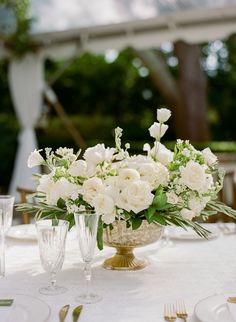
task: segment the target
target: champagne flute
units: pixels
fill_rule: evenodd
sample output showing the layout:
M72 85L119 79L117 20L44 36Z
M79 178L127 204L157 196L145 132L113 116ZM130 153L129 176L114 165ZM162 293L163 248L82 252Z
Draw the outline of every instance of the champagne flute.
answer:
M4 277L5 275L5 235L12 223L13 212L14 198L13 196L9 195L0 195L0 277Z
M42 294L51 295L55 295L63 293L67 291L65 287L56 285L56 275L59 270L61 270L64 261L66 238L69 226L69 222L64 220L50 219L45 220L40 220L36 222L36 228L37 232L40 255L41 263L45 271L50 274L50 283L47 287L43 287L38 290Z
M86 292L76 297L76 301L83 303L89 304L97 302L101 300L101 296L98 295L90 291L91 277L91 263L93 258L96 241L97 232L99 216L92 210L84 210L86 211L81 211L75 214L74 214L79 244L80 249L82 257L84 264L84 272L86 283Z

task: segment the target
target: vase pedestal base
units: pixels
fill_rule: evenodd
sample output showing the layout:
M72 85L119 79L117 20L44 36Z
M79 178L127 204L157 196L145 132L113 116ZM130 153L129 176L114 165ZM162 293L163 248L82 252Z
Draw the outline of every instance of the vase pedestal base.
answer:
M105 269L114 270L138 270L142 269L146 267L147 263L145 260L137 259L134 255L133 251L134 247L124 246L116 246L116 250L117 250L116 254L112 257L104 261L103 266Z

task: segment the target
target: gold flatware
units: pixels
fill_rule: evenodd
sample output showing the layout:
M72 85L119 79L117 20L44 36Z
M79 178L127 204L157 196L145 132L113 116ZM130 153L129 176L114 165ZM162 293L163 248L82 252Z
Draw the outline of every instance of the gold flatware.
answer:
M229 297L227 300L227 302L231 303L236 304L236 297Z
M60 310L59 314L59 318L60 322L64 322L65 319L70 307L70 305L67 305L63 306Z
M73 318L73 322L77 322L81 313L82 309L83 309L83 305L79 305L81 306L78 306L74 309L72 314Z
M176 313L177 317L182 319L182 320L186 322L187 320L188 315L186 309L184 301L178 301L176 304Z
M164 317L165 321L169 322L173 322L176 321L177 318L174 305L169 304L165 304L164 307Z

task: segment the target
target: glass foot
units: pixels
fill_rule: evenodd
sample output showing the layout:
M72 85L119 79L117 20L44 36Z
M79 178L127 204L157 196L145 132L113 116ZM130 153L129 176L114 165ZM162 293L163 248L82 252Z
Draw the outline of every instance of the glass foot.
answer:
M64 293L67 291L67 288L60 286L54 286L53 288L50 286L46 287L44 287L39 289L39 291L41 294L48 295L56 295Z
M75 300L80 303L86 304L90 304L98 302L102 300L102 297L99 295L92 293L88 293L90 294L81 294L76 297Z

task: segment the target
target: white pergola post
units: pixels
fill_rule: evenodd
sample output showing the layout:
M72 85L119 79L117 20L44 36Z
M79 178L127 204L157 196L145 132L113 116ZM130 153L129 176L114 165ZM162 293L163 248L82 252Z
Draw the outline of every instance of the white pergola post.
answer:
M28 54L19 60L15 58L11 60L9 67L9 80L11 95L15 110L20 126L20 132L18 138L18 143L19 143L16 155L14 168L10 185L9 193L19 198L16 191L17 186L18 186L30 189L36 188L32 179L32 174L36 172L40 172L40 169L35 168L31 169L27 167L27 160L30 153L35 149L37 149L37 141L34 128L41 114L43 83L43 60L41 54Z

